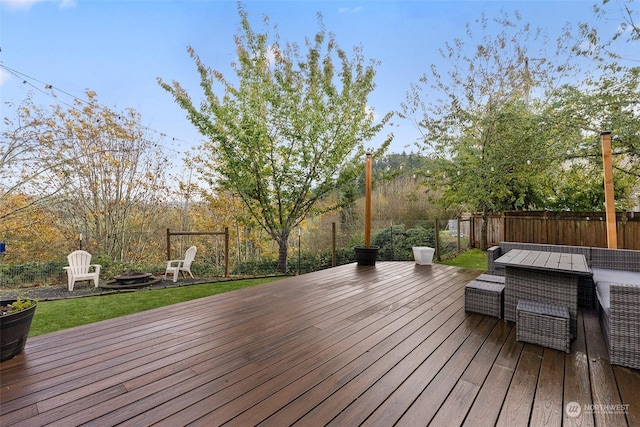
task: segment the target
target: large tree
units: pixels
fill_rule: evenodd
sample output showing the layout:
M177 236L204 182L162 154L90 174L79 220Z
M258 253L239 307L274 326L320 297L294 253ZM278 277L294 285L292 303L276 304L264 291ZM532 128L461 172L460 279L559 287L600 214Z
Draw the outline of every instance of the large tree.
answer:
M640 177L640 68L638 56L640 47L640 11L634 5L634 0L620 0L614 1L604 0L601 5L594 6L595 19L600 22L612 22L616 25L604 25L601 30L591 23L583 23L580 27L585 42L578 45L577 52L582 56L590 60L593 66L580 82L563 88L561 95L567 99L566 106L574 120L573 124L590 137L591 144L587 144L587 157L599 152L598 135L601 130L611 131L613 135L613 146L617 169L627 175L633 176L637 181Z
M640 29L636 23L640 12L633 7L633 0L611 1L606 0L594 7L596 21L580 24L580 36L574 48L582 67L579 77L561 86L552 94L552 104L556 122L562 122L564 128L573 130L567 139L566 160L562 169L547 176L550 186L557 191L549 196L547 206L553 209L602 210L604 206L604 193L600 136L601 131L610 131L612 135L616 208L620 210L628 209L634 206L633 190L640 191L640 68L636 59L640 38ZM594 25L594 22L613 22L614 25Z
M120 113L98 104L96 92L86 91L87 101L76 100L75 105L67 109L56 104L54 111L55 126L49 126L49 132L55 135L67 135L66 141L57 136L58 143L56 147L58 155L71 160L58 170L59 174L70 178L64 190L65 197L59 200L56 207L64 213L63 219L67 227L83 232L90 237L98 252L116 260L138 260L149 249L148 245L162 229L160 202L166 202L168 190L165 178L168 162L157 143L141 124L141 116L132 108Z
M479 25L468 25L466 38L457 38L440 50L447 68L432 66L430 74L425 74L419 84L413 84L402 107L401 115L413 121L422 133L418 146L428 148L437 161L439 166L430 171L431 182L445 188L443 200L445 204L466 204L468 208L485 214L491 211L507 209L521 209L534 206L540 201L540 192L536 185L549 167L562 161L553 154L558 151L557 142L563 140L564 129L556 123L548 120L546 95L571 72L566 62L559 63L559 58L567 58L571 50L566 37L559 38L552 53L546 34L523 23L517 13L512 16L504 14L493 20L501 28L495 33L489 33L491 20L484 15L475 22Z
M75 99L73 105L56 104L50 108L37 105L28 97L18 108L15 121L6 121L8 128L2 133L5 143L0 151L2 162L8 168L0 174L0 185L3 191L3 200L8 194L29 196L22 198L24 204L14 211L13 215L36 205L46 206L47 210L58 215L57 225L66 242L75 242L79 233L83 233L85 243L92 252L106 255L114 259L138 260L148 249L154 233L162 233L158 204L166 198L168 193L164 179L167 163L155 141L149 138L140 124L140 115L134 111L116 112L99 104L95 92L87 91L85 100Z
M13 218L27 216L35 209L41 207L48 202L50 198L62 190L66 184L65 180L56 179L54 184L51 178L57 178L56 173L57 167L65 163L65 159L61 159L56 155L55 142L50 138L42 138L39 131L45 123L49 120L49 116L34 106L32 98L28 96L19 107L10 103L5 104L6 110L14 112L14 117L4 116L4 124L0 137L0 203L3 207L0 211L0 224Z
M274 34L253 32L246 11L239 6L242 33L236 36L237 60L234 64L235 78L227 78L221 73L204 65L200 57L189 47L189 52L196 64L205 98L198 108L178 82L168 84L159 79L160 83L187 113L189 119L208 140L201 148L201 173L215 191L231 191L240 198L255 221L279 244L278 270L283 271L287 268L288 241L290 233L314 208L318 201L336 190L346 181L352 180L357 169L354 164L362 161L365 143L379 133L390 118L390 113L377 122L367 103L368 96L375 88L374 80L376 61L366 61L361 48L355 48L351 56L339 47L333 35L326 32L319 17L320 30L302 46L295 43L282 44L274 26ZM378 150L384 150L391 139L391 134Z

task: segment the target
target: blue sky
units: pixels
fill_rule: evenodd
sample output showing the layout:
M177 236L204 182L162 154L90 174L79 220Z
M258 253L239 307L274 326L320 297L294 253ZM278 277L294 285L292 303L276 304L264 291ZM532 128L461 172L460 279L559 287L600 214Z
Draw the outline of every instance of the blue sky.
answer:
M235 58L234 34L238 33L239 20L236 1L216 0L0 0L0 60L2 65L21 74L16 76L0 68L0 95L3 117L8 115L4 102L20 103L31 91L38 104L48 105L56 101L44 92L44 84L52 84L62 101L72 102L63 92L82 98L86 89L97 91L99 103L118 111L134 107L142 116L142 124L155 133L167 135L162 144L174 155L179 155L197 144L202 139L169 94L160 88L156 81L157 76L166 81L176 80L189 90L194 99L200 100L199 79L193 63L186 51L186 46L192 46L206 65L231 75L230 64ZM593 21L592 1L390 1L299 0L295 1L243 1L254 30L262 30L262 16L268 15L272 24L277 23L282 40L302 43L305 36L313 36L318 29L316 14L320 12L327 30L334 33L340 46L350 51L354 45L363 45L365 57L381 61L376 78L377 87L368 101L379 116L398 108L411 84L433 65L444 66L437 50L456 37L463 37L466 23L474 21L484 12L490 17L499 15L500 10L520 13L524 21L545 30L555 38L566 23ZM412 151L406 145L419 136L411 124L401 122L392 130L397 137L390 152ZM374 141L367 145L375 148L380 142Z

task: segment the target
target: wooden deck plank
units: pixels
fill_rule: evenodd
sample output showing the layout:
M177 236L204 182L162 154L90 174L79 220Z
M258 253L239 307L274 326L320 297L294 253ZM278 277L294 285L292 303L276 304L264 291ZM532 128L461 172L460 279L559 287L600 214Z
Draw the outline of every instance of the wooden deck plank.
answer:
M640 403L640 398L638 394L640 389L640 376L635 375L636 371L620 366L613 366L613 370L621 397L621 401L624 402L625 407L620 409L625 412L629 426L640 426Z
M589 373L589 365L587 355L584 318L583 312L579 310L577 320L578 320L577 337L571 345L571 353L565 356L564 395L564 404L563 425L567 426L584 427L590 427L595 425L593 414L583 410L575 411L580 407L592 404ZM571 409L566 406L571 404Z
M0 364L0 424L37 426L106 425L249 425L427 425L472 425L519 424L576 425L637 425L640 415L640 406L635 403L640 390L640 371L610 366L595 311L579 311L579 333L570 355L515 341L514 324L464 311L464 285L481 272L439 265L419 266L409 262L384 262L372 267L344 266L41 336L29 339L24 354ZM563 408L574 400L582 410L579 417L569 417ZM600 409L612 404L628 405L627 410L611 414Z
M286 370L291 366L296 366L298 361L289 359L274 367L269 363L265 366L253 364L247 367L247 374L240 371L235 371L221 377L210 383L203 385L207 389L199 388L181 396L182 400L192 403L186 409L175 416L185 420L201 416L208 411L216 410L222 403L227 401L232 402L231 396L241 395L247 392L246 387L250 385L253 389L264 382L274 378L268 385L275 388L274 381L287 381L290 377L286 375L278 376L276 369ZM371 321L348 328L346 332L359 334L354 336L344 335L335 335L345 341L343 345L348 346L353 342L369 337L379 329L381 325L367 326ZM303 352L299 352L295 356L299 358L307 359L304 365L308 368L314 364L323 362L327 356L323 353L309 355ZM172 417L171 402L176 398L172 396L166 396L168 406L164 406L159 410L154 411L153 416L161 418L165 413ZM303 345L298 344L295 348L312 349L325 347L307 344ZM388 316L382 316L384 322L390 322L394 320L393 314ZM338 352L339 347L332 347L328 344L324 344L331 349L324 353ZM282 348L275 354L282 356ZM312 336L317 338L317 332L312 332ZM209 396L205 400L201 396ZM378 292L370 290L374 294ZM137 420L131 420L133 424ZM362 329L363 325L367 328ZM215 387L223 387L219 389Z
M485 382L494 363L509 336L512 327L505 322L498 322L489 336L464 372L461 378L443 404L438 410L431 423L434 425L444 425L448 424L459 425L463 424L482 386Z
M246 394L259 395L265 389L271 390L272 393L298 377L306 374L306 372L292 372L291 366L299 366L298 360L286 359L277 366L272 366L256 375L251 376L251 381L245 381L248 374L240 376L244 381L225 389L223 394L210 396L206 399L196 402L185 410L174 416L184 421L193 417L200 417L208 412L213 412L209 417L214 417L218 420L236 415L242 408L238 409L237 405L244 406L249 399L245 399L236 402L232 397ZM373 316L369 321L353 326L350 330L357 331L356 335L342 337L329 334L327 343L318 348L323 349L322 353L313 355L312 359L306 360L303 366L306 370L315 371L320 365L324 371L328 369L325 362L329 359L332 364L343 368L343 360L355 357L375 343L378 336L383 336L397 334L398 329L406 327L407 318L396 322L396 316L392 314L383 316ZM396 314L398 318L403 317L407 313L403 310L398 310ZM229 401L223 408L219 406L225 401ZM376 324L371 324L371 320L379 320ZM257 370L252 365L249 370ZM336 338L340 338L340 342L335 342ZM279 374L286 370L286 375ZM226 382L233 382L226 378ZM196 398L201 394L197 393Z
M538 346L530 344L525 344L511 382L496 425L503 426L528 425L538 377L540 369L543 349Z
M335 386L336 381L343 384L351 381L364 371L371 371L373 366L380 363L380 358L387 358L394 354L407 355L406 350L402 350L404 346L415 346L417 331L421 331L424 335L426 330L435 331L449 318L449 309L438 313L431 311L423 312L419 309L416 313L409 313L386 330L382 329L365 342L359 343L355 351L347 354L347 359L335 359L322 366L322 370L318 376L316 372L309 373L302 381L298 381L287 388L286 393L290 393L292 398L301 392L310 389L309 383L314 386L315 396L323 399L328 395L320 390L324 390L329 393ZM249 414L244 414L237 419L242 423L251 421L250 416L264 417L265 413L272 413L274 408L267 409L264 404L259 407L253 408ZM312 402L318 402L307 393L301 400L307 407ZM409 316L414 317L420 312L424 314L411 321ZM449 295L452 290L445 288L446 292L442 295ZM319 385L323 382L328 385L326 389ZM290 417L295 411L288 410ZM460 306L451 308L452 312ZM269 401L264 403L269 406ZM460 291L456 289L456 293Z
M516 330L510 322L511 330L508 337L490 371L477 397L465 418L463 425L469 426L486 425L495 425L498 419L503 402L508 391L524 344L516 341Z
M494 328L496 319L485 318L475 330L469 335L436 375L421 392L417 398L400 419L401 425L419 425L423 423L429 423L458 381L471 361Z
M596 312L589 312L583 314L585 324L588 325L587 330L587 345L589 365L591 380L591 391L593 399L593 409L583 406L582 411L593 412L596 426L627 425L626 417L623 411L617 410L610 410L610 405L623 405L618 389L612 367L609 363L608 355L605 343L601 333L599 333L599 324Z
M358 425L366 419L369 414L388 398L390 390L394 390L416 371L420 367L420 371L426 374L423 381L428 382L429 374L433 376L434 372L427 373L425 364L433 362L434 357L441 358L446 354L453 355L459 346L461 341L465 340L476 328L481 320L476 316L465 319L453 333L444 333L447 329L440 329L430 336L427 341L423 341L424 345L415 347L410 354L419 356L400 359L402 353L390 354L385 358L351 382L320 405L309 415L302 419L303 425L308 423L315 424L316 419L325 424L338 426L351 425ZM434 346L434 342L442 343L440 352L431 353L430 357L426 357ZM337 409L327 411L327 407ZM334 415L339 412L338 417Z
M565 355L559 351L552 349L544 349L542 362L537 385L534 402L530 419L530 424L537 426L555 426L559 427L562 425L563 411L564 361Z
M375 355L365 351L358 360L354 360L350 365L339 367L315 386L308 389L297 397L267 420L269 424L278 425L284 425L292 423L307 415L308 419L314 415L308 413L320 404L329 405L323 401L329 396L333 396L337 384L346 384L376 362ZM402 329L396 338L407 337L407 332L412 334L416 327L422 329L421 334L431 336L437 330L441 329L441 334L446 335L448 331L466 320L467 316L462 312L460 303L450 305L439 312L431 311L422 318L416 319L416 326L409 330ZM391 342L384 343L381 341L380 345L388 346ZM438 340L435 336L432 340ZM337 404L334 400L332 404Z
M270 364L268 360L264 364L260 361L270 355L264 351L264 343L252 341L249 345L254 345L254 349L243 347L239 358L235 352L232 357L216 358L213 365L206 360L192 365L192 369L197 370L201 375L193 382L182 384L174 391L175 395L166 395L167 402L161 409L154 411L154 416L161 419L163 413L172 414L172 402L176 397L181 396L184 403L187 399L185 393L191 392L195 397L207 392L203 387L215 388L217 384L231 384L250 375L238 370L244 365L248 365L250 370L262 372ZM291 345L293 349L306 349L315 343L304 343L293 341ZM275 355L282 354L286 348L281 340L274 350ZM317 340L323 335L320 331L313 331L312 336ZM217 378L209 378L206 372L216 372ZM149 398L151 407L157 404L157 399ZM250 327L251 330L261 326L257 324ZM110 414L111 419L114 420L115 414ZM220 364L220 362L229 360L226 364ZM129 412L124 407L121 412ZM365 331L364 336L371 332ZM292 338L297 334L290 334ZM247 358L248 352L252 354ZM387 318L392 320L392 315ZM229 393L227 388L224 393ZM141 401L134 404L140 405ZM303 357L306 353L301 353Z

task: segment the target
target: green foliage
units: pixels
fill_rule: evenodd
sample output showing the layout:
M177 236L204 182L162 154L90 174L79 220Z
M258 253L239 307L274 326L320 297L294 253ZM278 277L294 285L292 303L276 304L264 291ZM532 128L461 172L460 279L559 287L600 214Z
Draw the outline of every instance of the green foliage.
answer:
M0 286L7 287L15 287L21 284L27 283L31 286L36 285L48 284L52 282L56 282L61 281L65 273L63 268L68 263L60 261L50 261L48 262L33 262L21 264L0 264Z
M239 6L242 31L236 38L238 60L234 65L235 79L227 79L219 72L206 67L190 47L189 52L196 63L205 97L204 103L198 108L177 81L170 85L158 80L162 87L173 95L180 106L186 110L190 120L208 140L201 148L200 167L204 179L217 189L231 191L239 197L252 217L279 245L279 259L278 268L282 271L286 265L288 238L290 233L315 207L318 201L354 180L364 153L364 144L381 131L392 115L388 113L379 124L374 123L374 116L367 106L367 97L374 90L375 62L366 63L361 48L355 48L351 57L339 47L333 35L326 32L319 18L320 31L305 43L306 53L295 43L282 44L274 27L275 35L254 32L250 25L247 13ZM391 140L391 135L380 150L384 150Z
M618 208L629 206L631 190L640 179L640 125L638 104L640 81L640 66L622 66L622 57L614 55L614 62L602 60L608 46L624 39L630 44L638 41L638 27L633 24L634 8L616 10L623 13L622 25L612 40L602 40L590 25L582 25L584 40L576 40L568 30L557 38L554 53L541 30L534 31L517 16L504 15L494 21L503 24L498 32L487 34L489 20L484 16L467 28L467 39L457 38L443 50L447 70L432 68L432 73L423 77L419 84L412 84L399 116L412 121L423 133L418 145L433 152L434 162L428 174L430 188L441 188L443 206L458 205L480 212L547 208L601 210L596 171L601 170L600 130L612 130L615 168L630 177L616 176ZM575 61L575 53L596 61Z
M435 247L435 235L433 227L422 227L422 226L406 229L404 225L396 225L380 230L372 237L372 244L380 247L378 254L378 259L383 260L412 260L414 257L412 248L415 246L426 246Z
M603 210L605 202L604 188L601 164L581 162L573 165L558 174L548 176L550 183L549 188L553 188L552 193L548 196L545 208L553 210L564 211L564 210L590 212ZM638 180L632 175L619 170L614 170L614 193L616 210L623 211L633 208L630 197Z
M236 275L250 275L272 274L277 271L277 260L271 259L263 259L256 261L245 261L240 263L232 270L231 274Z
M146 271L146 268L138 264L117 260L106 254L100 254L92 257L92 263L101 265L101 278L109 278L128 272L136 271L141 272Z
M637 185L640 175L640 82L640 67L620 67L609 65L598 70L592 75L588 75L577 85L564 85L555 92L553 101L562 111L563 115L559 118L569 127L577 131L567 145L566 156L568 160L589 162L592 169L602 171L602 152L600 135L601 131L610 131L612 135L613 166L619 171L634 178ZM629 197L628 191L624 196Z
M10 314L25 310L34 306L37 304L37 300L34 300L26 298L17 298L14 302L8 305L6 314Z

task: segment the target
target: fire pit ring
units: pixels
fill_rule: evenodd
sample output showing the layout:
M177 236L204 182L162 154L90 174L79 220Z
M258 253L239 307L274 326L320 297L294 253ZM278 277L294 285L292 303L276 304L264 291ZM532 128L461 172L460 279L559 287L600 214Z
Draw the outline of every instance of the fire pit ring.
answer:
M131 271L132 272L127 272L117 276L103 284L101 287L109 289L125 289L146 287L154 284L160 282L160 278L155 277L150 273Z

